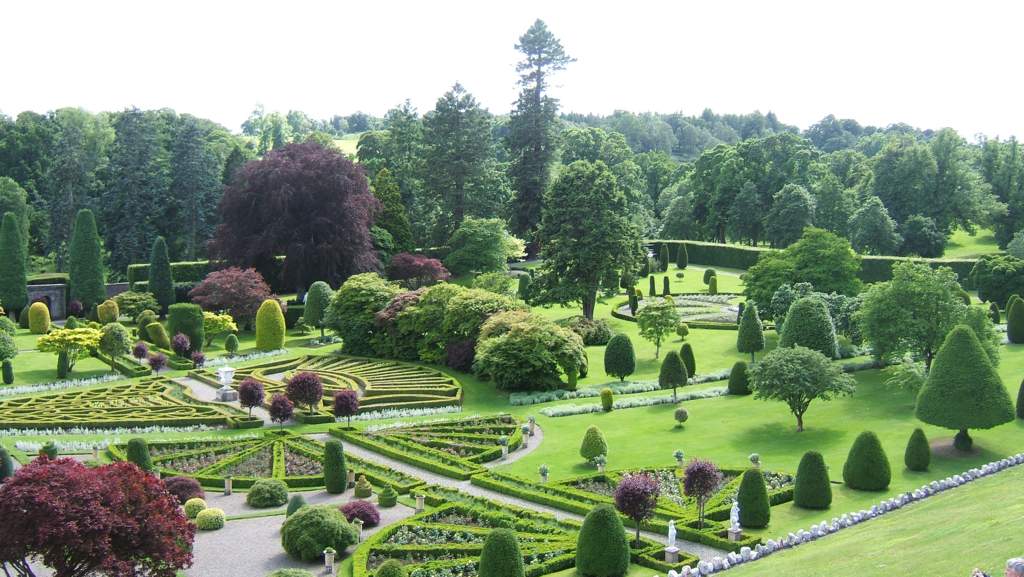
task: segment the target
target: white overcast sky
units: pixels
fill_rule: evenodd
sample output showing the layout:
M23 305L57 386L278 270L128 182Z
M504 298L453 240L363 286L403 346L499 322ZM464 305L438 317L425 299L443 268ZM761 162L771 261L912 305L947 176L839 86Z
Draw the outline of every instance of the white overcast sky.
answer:
M783 122L805 127L829 113L876 125L904 122L923 128L954 127L966 137L1023 135L1021 45L1024 2L793 1L533 1L276 1L178 0L88 1L0 0L0 111L12 116L23 110L44 111L78 105L92 111L166 107L213 119L235 131L258 102L270 110L298 109L320 118L362 110L378 116L407 97L423 112L453 83L461 82L494 113L507 113L516 96L515 41L536 18L543 18L577 62L556 78L556 92L566 111L604 113L619 109L699 114L706 106L718 112L774 111Z

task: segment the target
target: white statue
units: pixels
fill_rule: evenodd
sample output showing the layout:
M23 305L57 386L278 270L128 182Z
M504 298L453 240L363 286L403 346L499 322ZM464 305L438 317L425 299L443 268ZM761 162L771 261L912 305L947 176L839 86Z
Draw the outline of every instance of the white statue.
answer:
M740 531L739 515L740 509L738 501L734 500L730 513L730 529L734 531Z
M676 547L676 539L677 531L675 525L674 520L670 520L668 526L668 547Z

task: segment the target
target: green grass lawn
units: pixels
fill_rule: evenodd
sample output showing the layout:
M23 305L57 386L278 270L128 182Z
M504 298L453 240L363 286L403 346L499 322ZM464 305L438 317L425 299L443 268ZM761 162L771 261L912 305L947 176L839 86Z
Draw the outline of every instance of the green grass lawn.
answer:
M944 258L974 258L984 255L1002 252L995 241L993 231L989 229L979 229L973 236L961 229L956 229L947 241Z
M355 156L357 150L357 146L359 138L363 133L350 133L334 140L335 145L345 154Z

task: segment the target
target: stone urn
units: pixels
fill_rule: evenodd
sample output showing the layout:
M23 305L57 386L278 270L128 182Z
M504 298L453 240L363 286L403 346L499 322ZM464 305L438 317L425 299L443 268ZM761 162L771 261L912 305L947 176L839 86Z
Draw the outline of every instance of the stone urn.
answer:
M217 369L217 372L221 386L217 391L216 396L216 400L222 402L232 402L238 400L238 392L231 387L233 382L235 371L234 367L224 366Z

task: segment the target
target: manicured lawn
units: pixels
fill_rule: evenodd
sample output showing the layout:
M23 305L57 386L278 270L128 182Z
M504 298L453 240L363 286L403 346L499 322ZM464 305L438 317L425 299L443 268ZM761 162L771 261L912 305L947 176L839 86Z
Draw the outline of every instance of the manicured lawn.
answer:
M334 140L334 144L345 154L355 156L357 149L358 140L362 133L349 133L351 134L346 134L342 137Z
M956 229L947 242L944 258L975 258L983 255L1002 252L996 243L993 232L989 229L978 229L975 235L971 235L961 229Z

